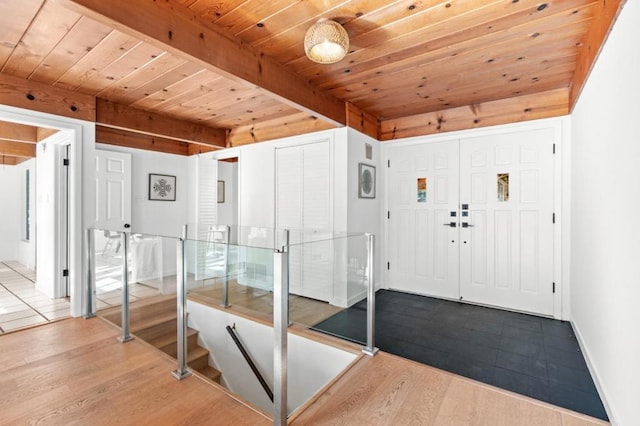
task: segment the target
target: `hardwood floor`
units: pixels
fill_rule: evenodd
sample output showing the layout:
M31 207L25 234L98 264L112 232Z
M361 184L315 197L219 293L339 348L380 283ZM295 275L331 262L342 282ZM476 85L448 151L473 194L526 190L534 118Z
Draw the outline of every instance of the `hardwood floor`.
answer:
M272 292L237 284L235 280L229 280L229 299L232 309L240 310L243 314L255 317L268 322L272 321L273 311L273 296ZM312 326L343 310L342 308L331 305L327 303L291 294L289 298L290 320L295 323L306 326ZM189 290L190 297L210 304L220 304L222 300L222 284L220 280L212 281L200 287Z
M136 340L121 345L116 339L118 331L99 318L89 320L70 319L2 336L0 342L0 425L31 424L63 425L208 424L266 425L272 423L265 416L232 397L223 390L194 376L179 382L169 374L176 366L164 354ZM601 425L607 423L389 354L380 353L374 357L363 357L290 420L290 424L375 425L556 425Z
M312 424L351 425L504 425L558 426L565 425L579 426L608 424L608 423L525 397L389 354L379 353L374 357L363 357L348 371L300 414L295 413L289 424L298 425Z
M162 353L136 340L123 344L117 342L118 331L99 318L89 320L70 319L6 335L0 337L0 425L31 424L65 425L164 424L271 424L270 420L232 397L219 388L193 376L181 381L175 380L170 373L176 365Z

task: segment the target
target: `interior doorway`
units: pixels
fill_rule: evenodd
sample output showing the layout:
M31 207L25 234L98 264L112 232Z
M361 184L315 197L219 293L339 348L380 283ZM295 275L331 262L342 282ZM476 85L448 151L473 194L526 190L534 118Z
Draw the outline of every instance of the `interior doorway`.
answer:
M3 209L3 220L0 226L0 325L0 332L7 332L70 316L69 263L70 259L69 218L69 175L67 170L69 146L66 142L71 135L56 129L0 120L0 142L3 152L1 175L3 184L0 196L7 202Z
M40 256L36 255L38 272L37 281L41 282L42 278L54 281L54 285L46 286L52 290L50 297L61 297L68 293L70 309L69 313L73 316L80 316L83 311L83 276L86 280L87 268L83 268L83 246L84 236L83 229L88 223L85 218L92 218L93 204L93 192L83 188L83 173L91 180L91 166L83 161L83 155L92 156L95 144L95 124L88 122L4 105L0 105L0 120L20 125L35 126L55 133L47 138L47 149L59 145L68 145L68 209L68 230L62 230L57 221L62 217L59 209L64 204L60 202L61 193L55 185L58 181L47 182L54 188L44 194L39 187L37 201L48 202L55 214L45 215L44 223L52 223L48 237L52 245L45 251L46 244L39 234L36 249L45 253ZM38 212L44 212L45 208L36 206L35 216L31 215L38 228L42 228L43 224L37 217ZM61 267L61 257L68 260L68 275L62 279L65 267ZM68 242L66 249L60 250L61 233ZM54 144L50 138L60 138ZM50 154L56 153L56 149L49 149ZM63 168L64 164L57 164L56 167ZM30 179L39 179L37 174Z

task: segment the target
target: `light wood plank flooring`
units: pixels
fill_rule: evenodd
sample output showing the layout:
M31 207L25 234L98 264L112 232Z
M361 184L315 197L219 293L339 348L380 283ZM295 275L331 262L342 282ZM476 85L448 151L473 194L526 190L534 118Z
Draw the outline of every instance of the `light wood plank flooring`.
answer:
M0 425L33 424L62 425L120 425L227 424L250 425L271 424L270 420L227 394L222 390L194 376L182 381L175 380L170 374L176 364L160 352L136 340L123 344L117 342L118 331L98 318L89 320L70 319L6 335L0 337Z
M229 301L233 308L245 314L267 322L273 321L273 292L262 290L239 284L234 280L229 281ZM342 308L331 305L327 303L291 294L289 298L290 320L295 323L306 326L312 326L343 310ZM189 295L198 300L213 305L222 303L222 280L207 280L207 282L200 282L199 286L189 290Z
M312 424L317 425L474 425L580 426L609 424L608 423L471 380L386 353L379 353L374 357L363 357L322 395L300 414L295 413L289 424L298 425Z
M96 317L90 320L70 319L6 335L0 337L0 425L29 424L65 425L210 424L266 425L271 423L265 416L238 401L219 388L194 377L178 382L168 373L176 367L173 362L158 351L136 340L125 344L116 341L117 330ZM381 353L372 358L364 356L305 408L291 418L290 424L375 425L573 425L601 425L606 423L389 354Z

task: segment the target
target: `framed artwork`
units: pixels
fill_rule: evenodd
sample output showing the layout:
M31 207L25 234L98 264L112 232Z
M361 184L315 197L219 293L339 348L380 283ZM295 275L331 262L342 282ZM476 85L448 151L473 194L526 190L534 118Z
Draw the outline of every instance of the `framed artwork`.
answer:
M168 201L176 201L176 176L157 174L153 174L149 173L149 200Z
M225 201L225 181L218 180L217 183L217 203L224 203Z
M364 163L359 163L358 168L359 183L358 184L358 197L368 199L375 199L376 181L376 172L375 167Z

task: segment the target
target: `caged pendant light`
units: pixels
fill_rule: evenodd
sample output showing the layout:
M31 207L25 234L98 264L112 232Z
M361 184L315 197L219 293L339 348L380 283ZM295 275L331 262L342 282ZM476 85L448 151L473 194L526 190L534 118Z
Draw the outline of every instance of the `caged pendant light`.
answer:
M335 63L344 58L349 48L349 41L347 32L340 24L332 20L322 19L309 28L304 39L304 47L306 56L311 60L317 63L324 64L330 64Z

